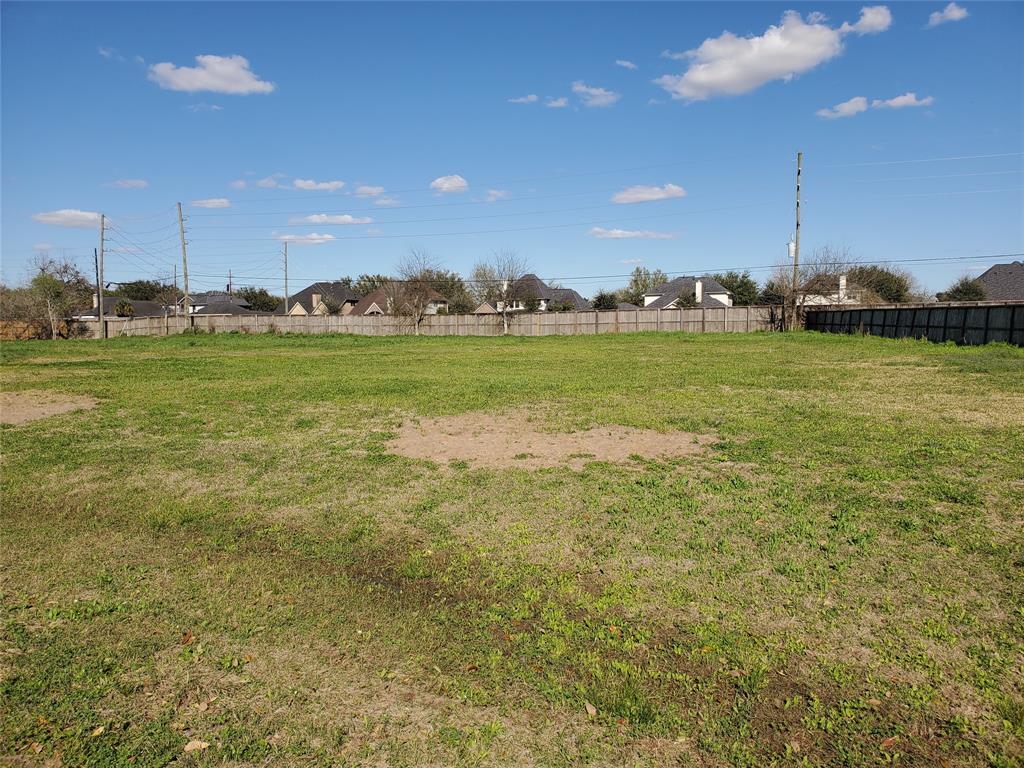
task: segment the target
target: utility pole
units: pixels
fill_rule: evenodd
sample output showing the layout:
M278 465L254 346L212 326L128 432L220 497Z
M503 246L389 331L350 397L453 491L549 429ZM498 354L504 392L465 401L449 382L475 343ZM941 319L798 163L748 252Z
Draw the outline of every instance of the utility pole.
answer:
M795 229L794 237L792 287L793 299L792 318L791 323L794 328L797 321L797 311L799 274L800 228L801 194L802 152L797 152L796 186Z
M105 241L105 214L100 214L100 238L97 259L97 294L98 304L97 315L100 327L100 338L106 338L106 328L104 318L103 270Z
M233 270L229 269L228 278L228 293L229 297L233 297L233 288L232 271Z
M177 206L180 239L183 265L183 273L184 291L183 306L186 318L186 327L190 328L192 324L191 314L189 306L189 287L187 263L186 243L183 223L182 204L178 201Z
M285 239L283 246L284 272L284 300L285 314L288 314L289 310L288 273L288 241Z

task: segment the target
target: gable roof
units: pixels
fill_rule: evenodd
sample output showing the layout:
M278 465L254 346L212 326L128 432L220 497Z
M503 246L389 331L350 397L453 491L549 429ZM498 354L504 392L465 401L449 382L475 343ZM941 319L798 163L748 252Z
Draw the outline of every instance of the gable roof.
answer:
M321 281L312 284L287 298L289 309L296 304L300 304L309 314L316 308L312 300L313 294L320 294L322 300L332 300L339 304L351 303L356 304L360 299L344 281ZM284 314L284 302L282 301L275 312L279 314Z
M666 308L673 304L680 296L694 296L696 291L696 280L700 279L702 283L702 301L696 306L705 307L721 307L727 305L713 298L708 294L731 294L728 290L713 278L705 277L685 276L687 277L678 277L659 286L645 295L658 295L660 297L644 307L650 309L657 309Z
M251 315L256 313L249 309L236 303L228 302L212 302L202 306L203 307L192 314L196 315Z
M103 313L105 318L114 317L117 305L123 301L131 305L134 311L133 317L141 317L162 316L166 314L173 314L173 311L158 302L141 300L133 300L115 295L104 295L103 300ZM98 317L98 307L90 307L79 312L74 317Z
M1024 262L1015 261L1010 263L994 265L977 278L984 288L987 301L1024 300Z
M204 292L194 293L189 295L189 302L191 306L202 305L206 305L216 303L228 303L245 308L249 308L250 304L243 298L221 291L208 291ZM179 304L184 302L184 296L178 302Z
M571 303L576 310L590 308L590 303L575 290L567 288L554 288L549 286L534 273L527 273L516 282L516 292L519 299L536 298L544 300L549 303Z
M549 303L568 303L576 310L590 309L590 302L575 290L567 288L549 288Z
M389 303L389 290L385 287L381 287L373 291L360 299L351 310L350 315L362 315L366 314L375 306L381 311L386 314L390 314L388 309ZM429 301L448 303L447 299L435 290L429 289Z

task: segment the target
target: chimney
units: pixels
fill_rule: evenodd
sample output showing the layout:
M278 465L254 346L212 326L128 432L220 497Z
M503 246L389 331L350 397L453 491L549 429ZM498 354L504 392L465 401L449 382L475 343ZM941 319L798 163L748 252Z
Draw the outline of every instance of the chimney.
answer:
M320 304L321 300L321 293L312 293L312 305L311 310L316 308Z
M703 294L703 283L701 279L696 279L694 285L694 294L696 303L699 304L702 302Z
M94 309L98 308L99 302L98 295L95 291L92 295L92 306Z
M840 303L846 299L847 289L847 277L844 273L839 276L838 297Z

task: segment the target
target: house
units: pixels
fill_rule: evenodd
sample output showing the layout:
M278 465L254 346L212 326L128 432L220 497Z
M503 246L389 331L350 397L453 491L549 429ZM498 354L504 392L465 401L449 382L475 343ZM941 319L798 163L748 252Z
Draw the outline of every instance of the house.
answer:
M860 288L848 285L847 277L844 273L837 277L832 275L823 275L812 277L803 285L801 293L801 301L803 306L841 305L847 304L851 305L863 303L864 295Z
M190 314L201 312L212 314L204 311L206 307L213 304L232 304L249 310L251 305L245 299L223 291L207 291L188 295L188 302ZM184 306L185 296L177 301L178 308Z
M488 315L497 314L497 310L491 302L484 302L474 310L472 314L479 315Z
M569 308L575 310L584 310L590 308L590 303L575 290L566 288L554 288L549 286L535 274L530 273L525 275L517 281L515 291L516 298L510 302L510 311L525 311L528 303L532 300L538 301L538 311L553 309ZM504 308L504 302L497 302L495 306L496 311L501 312Z
M288 298L286 312L284 301L279 305L274 314L303 315L324 315L336 312L345 315L349 314L361 299L354 293L347 282L339 281L322 281L311 284Z
M365 296L356 303L347 314L353 315L381 315L394 314L392 304L392 297L386 286L375 290ZM428 289L428 294L429 301L424 314L430 315L436 314L440 311L447 311L448 300L434 289Z
M986 300L993 301L1011 301L1024 300L1024 262L1016 261L1010 263L993 265L976 279L983 285Z
M173 314L173 309L158 302L128 299L115 295L104 295L103 300L103 314L105 318L117 317L116 310L119 304L126 303L132 307L131 317L162 317L168 314ZM98 320L98 296L94 293L92 297L92 308L85 310L73 315L71 319L82 321Z
M643 309L665 309L678 307L681 299L686 306L691 299L694 307L716 308L733 306L732 293L714 279L709 277L683 276L669 281L644 294Z
M232 302L211 302L200 307L194 310L192 314L197 315L252 315L257 313L248 308Z

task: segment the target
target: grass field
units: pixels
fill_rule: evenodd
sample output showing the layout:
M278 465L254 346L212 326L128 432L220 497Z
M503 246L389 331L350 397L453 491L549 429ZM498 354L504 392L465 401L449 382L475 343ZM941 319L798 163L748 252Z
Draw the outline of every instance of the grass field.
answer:
M76 765L696 765L1021 765L1024 739L1024 351L1007 347L960 348L917 342L808 334L644 335L526 339L211 336L3 345L0 388L94 396L97 407L2 429L0 763ZM387 443L405 419L486 411L554 433L610 424L712 436L708 449L672 460L582 461L582 468L488 467L401 458Z

